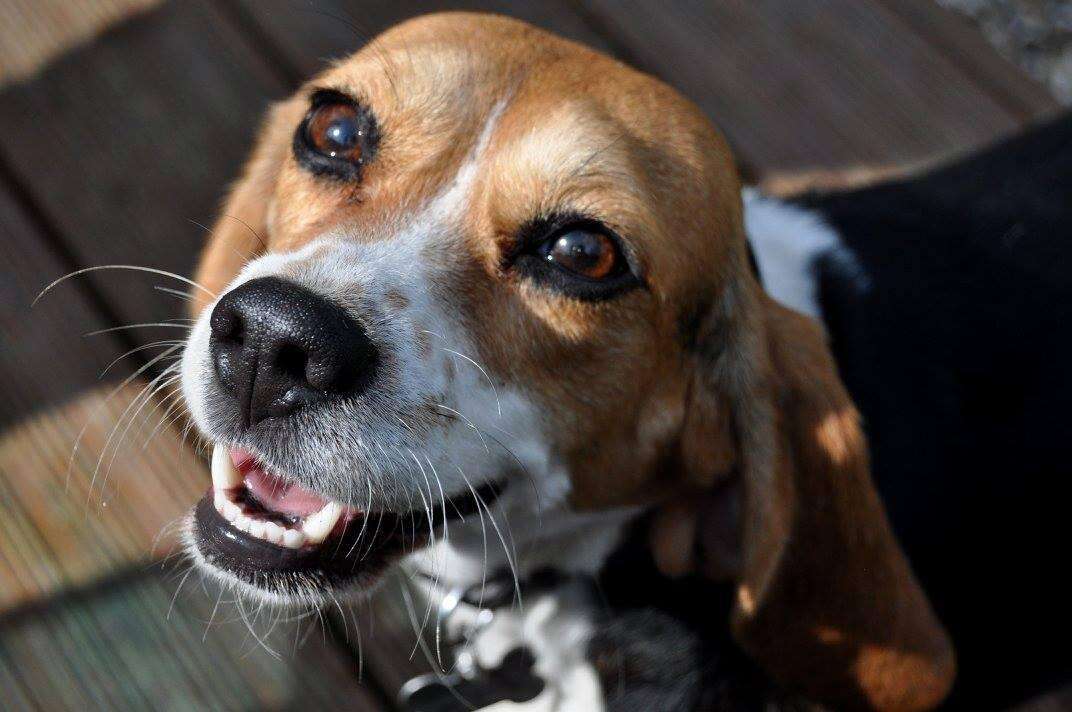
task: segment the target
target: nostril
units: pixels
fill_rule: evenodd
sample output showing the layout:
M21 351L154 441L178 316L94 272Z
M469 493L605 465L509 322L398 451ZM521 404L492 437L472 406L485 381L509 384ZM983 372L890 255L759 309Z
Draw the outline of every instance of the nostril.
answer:
M240 321L239 325L232 330L227 337L234 345L240 348L244 346L245 342L245 331Z
M276 356L276 368L295 382L304 384L307 380L308 353L297 344L285 343L279 349Z
M244 320L237 310L222 303L212 313L210 324L212 336L217 342L244 346L246 326Z
M240 347L244 345L245 337L245 325L243 320L237 314L231 313L217 332L220 340Z

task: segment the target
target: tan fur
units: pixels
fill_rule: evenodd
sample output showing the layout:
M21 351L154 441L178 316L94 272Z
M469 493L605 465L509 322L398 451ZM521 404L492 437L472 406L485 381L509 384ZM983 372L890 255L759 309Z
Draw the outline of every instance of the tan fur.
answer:
M440 299L466 318L480 361L499 382L522 384L540 403L554 451L571 469L573 505L582 509L657 503L676 493L718 488L742 494L740 551L726 571L740 577L740 596L732 627L745 649L776 679L828 702L887 710L922 710L941 700L954 675L951 648L890 532L869 478L866 449L855 413L816 325L771 304L751 277L745 254L737 173L725 142L698 109L667 86L604 56L518 22L486 15L454 13L417 18L388 31L359 53L328 70L271 112L243 178L231 193L196 276L216 293L260 250L288 251L341 227L346 239L387 240L449 186L492 116L499 116L479 163L471 192L451 217L455 227L423 257L450 265L452 283L431 285ZM634 253L647 286L603 303L580 303L534 287L501 265L521 224L552 211L580 211L599 218L621 235ZM298 166L289 149L312 87L331 87L358 97L374 112L383 134L379 150L356 186L315 177ZM692 511L668 518L669 544L656 538L656 551L680 573L697 563L678 550L695 530Z
M956 671L952 648L891 533L882 506L870 480L867 449L857 413L838 377L821 329L811 320L764 299L766 337L770 356L769 387L773 405L773 463L763 463L764 472L745 472L744 562L739 603L732 622L737 638L777 677L839 708L897 710L930 709L946 696Z

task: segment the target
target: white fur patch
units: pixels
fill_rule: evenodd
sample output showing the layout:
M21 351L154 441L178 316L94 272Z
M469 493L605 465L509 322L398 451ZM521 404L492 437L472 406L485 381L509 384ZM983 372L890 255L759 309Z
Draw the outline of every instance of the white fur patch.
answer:
M819 214L762 194L752 188L742 191L745 229L759 266L765 290L775 299L784 305L814 318L821 318L815 271L816 260L824 254L840 245L838 233L825 222Z
M599 712L605 708L602 687L598 674L587 658L588 645L595 631L595 618L600 610L600 603L593 594L593 590L573 577L519 604L495 608L487 619L474 607L464 611L455 610L444 622L446 639L466 641L454 652L458 658L469 658L480 669L489 670L499 667L507 653L519 648L528 648L535 658L533 673L544 681L545 687L534 699L524 702L503 701L481 709L483 712ZM441 588L425 584L418 587L435 608L440 608L447 593Z

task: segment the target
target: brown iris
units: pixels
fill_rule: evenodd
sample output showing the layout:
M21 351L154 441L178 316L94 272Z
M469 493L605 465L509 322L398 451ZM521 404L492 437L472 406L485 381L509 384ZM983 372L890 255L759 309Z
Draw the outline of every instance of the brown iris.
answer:
M363 140L365 128L360 113L356 107L348 103L332 103L322 105L314 109L308 119L307 130L309 144L318 152L330 158L345 160L355 163L361 162Z
M546 254L547 260L568 271L593 280L603 280L615 274L618 266L618 252L613 242L607 235L589 230L575 229L561 234L550 246Z

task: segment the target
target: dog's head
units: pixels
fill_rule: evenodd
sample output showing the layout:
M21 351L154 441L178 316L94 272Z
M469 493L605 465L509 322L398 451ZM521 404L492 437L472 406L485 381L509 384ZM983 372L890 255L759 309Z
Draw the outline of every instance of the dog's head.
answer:
M817 325L769 301L749 270L735 166L725 143L696 107L665 85L604 56L509 19L449 13L406 22L330 69L271 111L244 175L233 190L201 262L197 280L214 296L202 298L183 361L183 389L198 428L215 443L214 488L196 510L190 538L199 563L249 592L278 601L319 601L342 590L367 588L402 553L426 547L446 576L488 555L487 542L503 539L499 561L593 567L613 542L608 524L673 495L722 487L739 494L740 567L739 602L732 621L739 640L778 679L827 698L906 708L925 706L942 696L952 674L950 647L891 535L869 479L865 442Z

